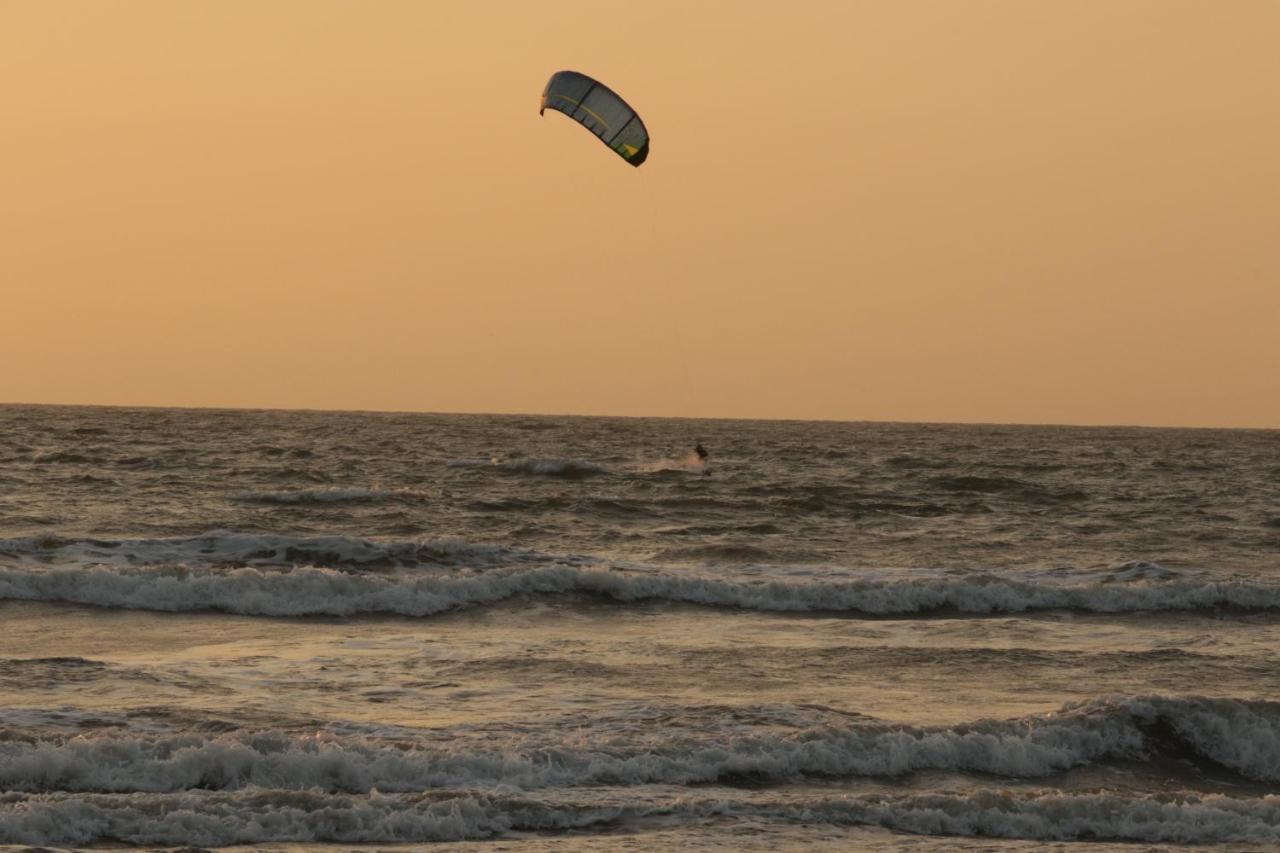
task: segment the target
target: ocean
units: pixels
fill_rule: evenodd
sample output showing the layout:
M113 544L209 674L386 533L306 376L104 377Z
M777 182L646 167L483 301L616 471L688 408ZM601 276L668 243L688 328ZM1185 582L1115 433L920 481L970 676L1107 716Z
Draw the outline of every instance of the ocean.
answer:
M1230 851L1280 848L1280 431L1261 431L9 406L0 406L0 844L60 847L103 845L387 849L436 841L463 850L1134 850L1197 844ZM689 452L697 441L709 448L710 477Z

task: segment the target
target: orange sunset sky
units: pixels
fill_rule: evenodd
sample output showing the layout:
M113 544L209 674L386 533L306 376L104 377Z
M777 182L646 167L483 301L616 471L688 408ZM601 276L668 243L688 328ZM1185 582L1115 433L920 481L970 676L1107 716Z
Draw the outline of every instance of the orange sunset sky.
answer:
M25 402L747 417L1280 427L1280 4L1271 0L975 0L572 2L254 0L0 1L0 401ZM537 115L543 83L557 69L577 69L606 81L638 109L654 138L648 163L634 170L562 114Z

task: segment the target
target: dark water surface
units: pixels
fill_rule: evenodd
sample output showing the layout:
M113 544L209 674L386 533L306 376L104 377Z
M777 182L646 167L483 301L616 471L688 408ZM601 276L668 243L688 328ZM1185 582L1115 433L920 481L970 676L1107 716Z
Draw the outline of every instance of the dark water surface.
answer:
M1042 842L1213 844L1251 850L1280 840L1280 432L134 409L0 406L0 844L394 845L430 841L501 843L503 849L802 848L1032 849ZM696 440L712 450L710 477L687 454Z

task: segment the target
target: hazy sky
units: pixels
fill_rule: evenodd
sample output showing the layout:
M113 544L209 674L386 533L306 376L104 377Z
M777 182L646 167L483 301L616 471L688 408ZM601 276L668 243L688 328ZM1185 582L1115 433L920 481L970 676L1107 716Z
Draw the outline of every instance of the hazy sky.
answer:
M1280 426L1280 3L1275 0L973 0L582 2L441 2L0 0L0 401L897 420ZM603 79L637 108L654 136L648 163L635 170L562 114L537 115L543 83L557 69L576 69Z

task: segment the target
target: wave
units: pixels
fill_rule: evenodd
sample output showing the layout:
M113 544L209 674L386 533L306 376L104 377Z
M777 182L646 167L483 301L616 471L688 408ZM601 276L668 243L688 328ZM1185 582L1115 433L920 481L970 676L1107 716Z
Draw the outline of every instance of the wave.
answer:
M691 474L702 475L706 473L708 467L706 462L698 457L697 453L691 450L681 456L675 457L667 457L631 465L628 470L636 474L684 475Z
M652 559L660 561L692 561L758 563L775 559L774 552L746 543L713 543L701 545L665 549L655 554ZM792 562L803 559L806 555L802 553L793 553L787 555Z
M154 566L172 570L171 574L210 568L253 568L288 569L298 566L318 566L347 570L376 569L401 567L428 568L444 566L487 567L537 562L568 561L525 549L450 540L383 542L344 536L297 537L284 535L219 532L193 537L144 539L70 539L52 535L0 539L0 556L23 562L79 569L112 566L136 570Z
M1129 795L1117 792L1070 794L1048 791L999 791L921 794L867 794L820 798L739 793L735 796L697 797L649 796L629 802L610 797L598 804L583 796L567 802L491 793L389 795L381 793L357 796L309 791L250 790L232 793L194 791L173 795L5 795L0 798L0 843L87 845L102 842L213 846L293 842L381 843L441 842L499 838L517 833L615 831L626 823L643 830L645 818L659 818L663 826L706 826L709 822L842 827L877 827L917 835L1011 838L1045 841L1125 841L1155 843L1280 843L1280 796L1248 798L1178 792L1175 796Z
M0 527L7 527L17 529L23 529L35 526L42 526L47 527L64 522L65 518L54 516L26 515L6 514L0 517ZM0 547L0 557L6 553Z
M896 454L883 460L883 464L892 468L915 469L944 469L953 464L950 460L926 458L910 454Z
M347 797L311 792L258 791L227 795L197 791L175 796L0 796L0 843L79 845L108 842L156 845L211 846L298 841L358 843L365 842L433 842L488 838L519 830L574 829L616 817L617 811L604 815L563 810L486 796Z
M771 512L785 515L821 513L838 513L843 516L886 515L913 518L933 517L952 514L985 514L993 511L984 504L968 497L944 503L914 500L907 496L885 491L871 491L857 486L821 484L798 486L786 484L764 484L742 487L742 493L768 501L762 506ZM723 501L717 501L715 505L725 505Z
M100 464L106 461L103 457L64 451L50 451L31 455L31 461L40 464Z
M1280 843L1280 797L1241 798L1180 792L1176 797L1132 796L1110 793L1084 794L992 791L967 795L945 794L865 796L805 805L791 819L845 825L872 825L907 833L949 836L1011 838L1047 841L1101 840L1158 843Z
M1089 497L1086 493L1078 489L1054 489L1027 481L1012 478L972 476L940 476L929 479L929 485L941 490L951 492L985 494L1006 494L1025 501L1041 503L1053 503L1082 501Z
M111 666L100 661L76 657L20 658L0 658L0 686L7 692L20 695L37 685L45 689L64 686L82 686L109 677L137 677L141 673Z
M591 557L553 556L536 551L461 542L377 542L346 537L306 538L226 533L186 539L132 540L63 540L53 537L0 540L0 555L18 563L0 569L0 599L69 602L107 607L169 611L218 610L247 615L280 616L380 614L426 616L452 609L532 595L591 595L618 602L654 600L772 612L814 612L877 616L926 615L941 613L991 614L1057 610L1108 613L1216 610L1280 610L1280 583L1191 575L1146 563L1130 563L1101 572L971 573L846 570L805 570L806 579L764 581L751 574L737 578L670 571L645 564L609 566Z
M246 492L235 495L234 499L241 502L289 505L328 504L349 504L399 502L416 502L424 500L427 496L419 492L405 489L393 490L363 489L339 489L335 488L273 492Z
M521 459L498 463L495 467L509 473L576 479L598 476L610 473L606 468L589 462L569 459Z
M744 736L737 716L695 738L680 727L629 745L607 726L600 743L592 743L590 729L577 728L570 747L556 734L543 743L529 736L509 747L459 738L440 748L438 733L419 746L399 731L391 742L324 731L295 736L279 732L240 732L212 737L190 734L154 737L114 734L0 741L0 789L27 792L172 793L192 789L232 791L251 787L353 793L408 793L431 789L512 788L531 790L593 786L686 785L716 783L784 783L807 778L897 778L924 771L949 771L1023 779L1050 777L1078 767L1109 761L1161 761L1195 769L1188 759L1206 761L1253 782L1280 783L1280 703L1201 698L1125 697L1068 705L1050 714L948 727L897 726L869 719L832 723L833 713L800 727Z
M302 447L281 447L273 445L261 445L255 449L263 455L271 457L287 456L295 458L312 458L316 456L316 452L308 448Z
M447 467L456 468L483 468L494 469L508 474L537 476L567 479L582 479L610 474L610 469L583 460L547 458L519 458L506 460L498 459L489 460L455 459L446 462Z
M881 827L914 834L1067 840L1102 840L1187 843L1239 842L1266 843L1280 840L1280 797L1250 799L1188 795L1175 800L1112 794L1066 795L1041 792L1019 793L908 795L867 795L834 799L791 799L773 804L751 796L744 803L721 799L661 800L632 805L561 804L501 795L346 797L313 792L287 793L263 791L233 795L195 792L178 796L9 797L0 806L0 840L29 844L86 844L122 841L137 844L195 844L211 846L289 842L421 842L495 838L518 832L605 830L627 822L659 815L665 824L698 825L710 820L759 819L778 823Z

